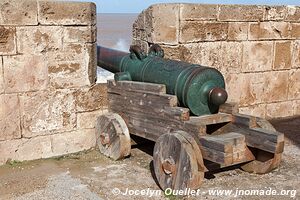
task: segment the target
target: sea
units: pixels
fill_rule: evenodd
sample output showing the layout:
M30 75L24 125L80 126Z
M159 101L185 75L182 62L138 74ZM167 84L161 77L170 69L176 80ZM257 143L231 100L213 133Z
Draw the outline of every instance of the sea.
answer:
M123 51L128 52L130 44L132 43L132 37L131 39L132 31L132 26L134 22L138 15L137 13L123 14L125 13L106 13L104 14L97 14L97 41L98 45L99 45L119 50ZM107 79L113 79L113 74L99 67L98 66L97 73L97 83L106 83Z

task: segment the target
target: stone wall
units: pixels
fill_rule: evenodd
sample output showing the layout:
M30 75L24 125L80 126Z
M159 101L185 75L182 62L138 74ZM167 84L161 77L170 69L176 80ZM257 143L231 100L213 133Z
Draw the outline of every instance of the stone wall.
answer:
M95 4L91 3L21 0L1 0L0 5L0 165L10 160L27 160L51 157L81 151L95 146L94 122L95 117L104 111L105 105L105 87L95 83L96 77L96 9Z
M300 114L300 7L290 6L267 6L217 5L191 4L156 4L143 11L133 25L133 42L140 45L146 50L151 43L161 44L165 51L166 57L214 67L220 70L226 79L227 89L229 93L229 101L239 103L241 113L244 113L267 118L286 117Z

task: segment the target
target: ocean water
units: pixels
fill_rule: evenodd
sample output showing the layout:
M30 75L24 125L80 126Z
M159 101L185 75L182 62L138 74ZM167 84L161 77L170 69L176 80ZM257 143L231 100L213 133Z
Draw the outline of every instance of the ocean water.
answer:
M132 36L132 25L139 14L134 14L112 13L106 13L104 14L97 14L97 41L98 45L99 45L127 52L132 41L131 34ZM113 74L99 67L98 66L97 73L97 83L103 83L107 81L107 79L113 79Z

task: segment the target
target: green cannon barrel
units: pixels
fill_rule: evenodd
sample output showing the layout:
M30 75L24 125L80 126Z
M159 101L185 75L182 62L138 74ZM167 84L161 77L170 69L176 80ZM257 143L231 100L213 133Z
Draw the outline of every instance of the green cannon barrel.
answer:
M148 82L162 84L166 85L167 93L177 96L181 106L189 108L193 114L199 116L201 115L217 113L220 105L226 102L227 98L227 93L225 90L225 85L224 78L220 72L216 69L199 65L173 60L163 58L163 50L156 44L151 46L148 55L145 55L138 46L130 46L130 53L127 53L99 46L97 48L98 66L114 73L116 81L129 80L143 82Z

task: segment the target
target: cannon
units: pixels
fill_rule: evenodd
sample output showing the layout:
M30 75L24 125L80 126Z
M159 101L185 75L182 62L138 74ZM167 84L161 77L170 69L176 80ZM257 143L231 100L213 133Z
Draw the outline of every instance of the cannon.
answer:
M276 131L272 125L265 119L239 113L237 104L232 102L226 102L227 96L224 79L221 73L212 68L163 58L163 50L157 45L152 45L147 56L136 46L132 46L129 53L112 50L104 47L98 47L98 65L103 68L115 73L115 80L108 80L107 84L108 98L108 112L98 117L95 126L97 142L97 147L102 154L115 160L123 159L130 156L132 136L137 136L155 142L153 153L153 169L155 177L161 189L196 189L200 187L204 178L204 173L209 172L213 173L213 170L235 165L247 172L262 174L267 173L279 166L284 146L284 134Z
M168 94L176 95L179 101L181 106L189 108L194 115L200 116L200 115L217 113L219 106L227 101L227 93L225 90L225 83L222 74L216 69L199 65L173 60L163 58L164 54L160 46L155 44L156 45L152 45L147 56L144 54L138 46L131 46L130 53L122 52L99 46L97 48L98 62L98 66L115 73L115 80L121 80L146 82L162 84L166 85L166 89Z

